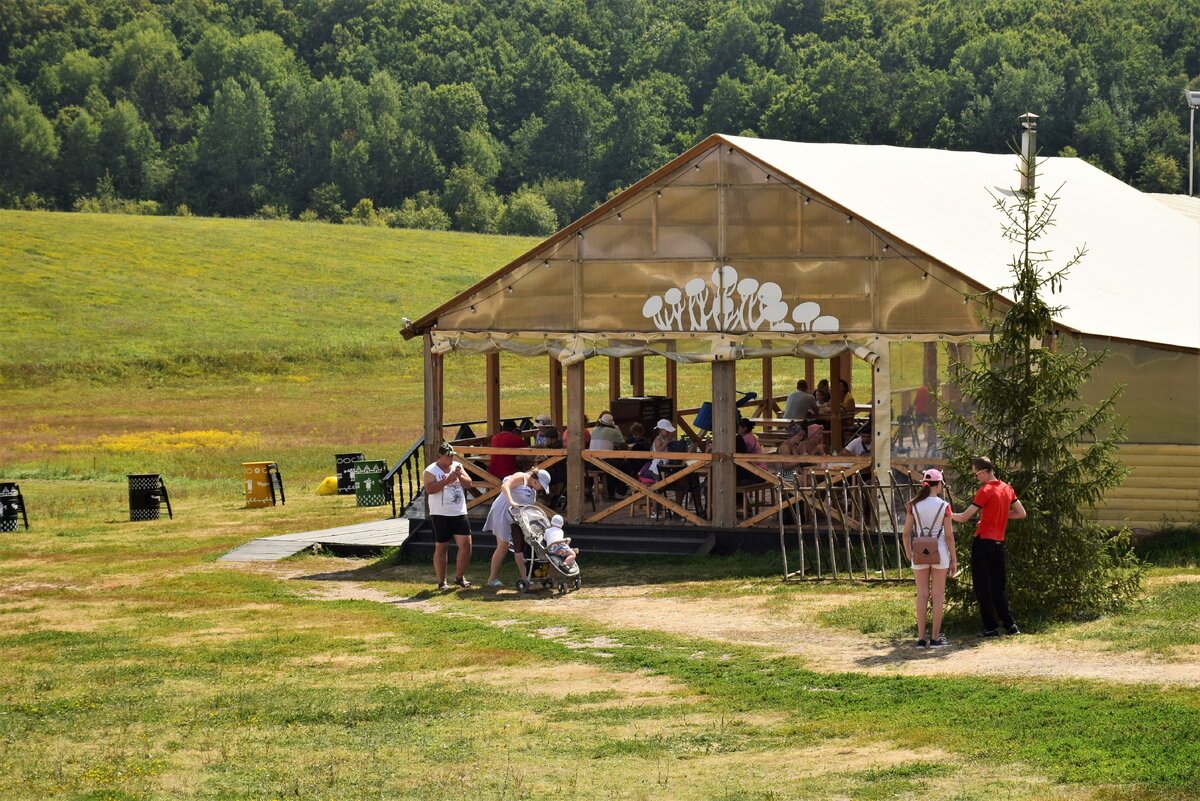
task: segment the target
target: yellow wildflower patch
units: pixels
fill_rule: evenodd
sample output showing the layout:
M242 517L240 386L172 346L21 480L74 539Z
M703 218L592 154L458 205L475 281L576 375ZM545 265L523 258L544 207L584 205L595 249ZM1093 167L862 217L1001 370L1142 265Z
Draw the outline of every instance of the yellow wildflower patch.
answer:
M153 431L126 433L118 435L100 435L93 442L75 445L61 445L54 449L64 452L99 449L114 453L167 453L203 449L222 449L257 446L260 438L256 432L210 430L184 431Z

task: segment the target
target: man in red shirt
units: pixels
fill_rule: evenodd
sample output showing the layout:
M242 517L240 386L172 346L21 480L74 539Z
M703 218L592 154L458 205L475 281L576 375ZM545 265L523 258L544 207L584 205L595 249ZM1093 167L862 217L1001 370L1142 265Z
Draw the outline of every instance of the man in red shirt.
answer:
M1013 635L1021 633L1011 613L1006 594L1005 550L1004 542L1007 520L1026 518L1026 512L1011 486L995 477L993 463L983 456L972 460L972 469L981 486L966 510L950 515L955 523L965 523L977 513L981 513L971 548L971 575L984 627L980 637L995 637L999 635L999 623L1003 623L1008 633Z
M517 426L514 420L505 420L500 431L491 438L490 446L494 448L521 448L526 446L525 441L518 432ZM518 471L517 456L510 454L493 454L489 461L489 472L502 479Z

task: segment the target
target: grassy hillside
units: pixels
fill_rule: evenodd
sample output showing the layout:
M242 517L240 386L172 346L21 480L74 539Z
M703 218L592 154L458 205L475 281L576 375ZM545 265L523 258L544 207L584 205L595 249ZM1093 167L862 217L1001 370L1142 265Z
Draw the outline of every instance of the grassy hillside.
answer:
M531 247L536 239L293 222L15 212L0 210L0 275L4 275L0 319L0 377L9 385L27 385L53 375L124 375L137 370L187 374L245 370L270 372L282 363L316 364L416 352L416 343L404 343L398 333L402 316L416 318Z
M157 472L194 481L196 492L237 493L240 461L277 459L291 478L315 482L330 472L332 454L355 449L393 460L421 435L423 392L420 344L400 338L401 317L417 318L534 245L534 239L287 222L0 211L0 386L4 394L4 425L0 426L0 478L92 479L120 484L127 472ZM502 356L502 415L532 415L550 409L546 360ZM483 361L478 355L451 354L446 360L446 421L478 419L486 415ZM711 396L708 366L680 365L678 407L695 407ZM597 359L587 366L586 410L593 417L608 405L607 364ZM777 359L774 368L776 391L786 391L803 369L799 359ZM651 358L646 364L646 391L665 391L663 359ZM738 388L761 392L761 368L754 362L739 367ZM855 386L870 387L865 364L859 363Z

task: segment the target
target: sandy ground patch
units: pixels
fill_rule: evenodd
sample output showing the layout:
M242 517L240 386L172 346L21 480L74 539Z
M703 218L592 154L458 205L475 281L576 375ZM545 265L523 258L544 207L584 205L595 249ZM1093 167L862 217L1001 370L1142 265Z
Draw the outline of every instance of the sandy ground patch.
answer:
M535 595L518 602L514 595L514 612L543 614L548 618L578 618L606 626L647 630L758 647L803 658L810 668L828 672L862 672L887 675L977 675L1096 680L1119 683L1200 686L1200 660L1164 660L1152 654L1106 652L1100 644L1051 642L1033 634L982 641L971 638L942 649L917 649L907 640L899 642L840 632L811 622L816 612L855 601L855 596L835 594L805 598L803 619L782 621L769 596L737 597L662 597L654 585L632 585L617 587L591 587L562 597ZM384 582L361 582L353 571L322 574L321 588L313 596L333 600L371 600L425 612L461 615L464 611L448 609L436 599L389 595ZM297 579L313 574L309 565L274 563L255 567L280 578ZM613 643L608 640L574 644L602 656ZM547 623L541 636L554 636L560 627ZM1174 583L1176 576L1153 578L1150 583ZM500 620L493 625L511 625L517 622ZM1200 580L1189 575L1184 580Z
M1081 643L1054 643L1037 636L1006 637L993 641L970 640L941 649L916 649L909 641L897 642L840 632L805 621L782 620L768 597L679 598L653 596L651 588L628 587L614 588L597 587L563 596L522 600L513 611L562 619L581 619L612 627L648 630L758 647L803 658L810 668L822 671L912 675L977 675L1097 680L1122 683L1200 686L1200 661L1166 661L1147 654L1113 653ZM325 574L316 598L371 600L426 612L464 614L447 608L435 599L401 597L388 594L379 583L368 584ZM566 644L603 655L620 644L605 640ZM300 578L301 569L280 567L271 571L286 578ZM812 600L823 607L853 600L836 597ZM561 628L547 623L541 636L556 636Z
M596 597L590 594L574 594L562 599L555 614L579 617L610 626L651 630L755 646L800 656L814 669L833 672L858 671L912 675L1003 675L1054 678L1096 679L1113 682L1200 685L1200 662L1163 661L1148 655L1110 653L1084 645L1047 643L1043 638L1028 635L985 642L975 641L940 649L916 649L907 641L897 643L837 632L826 628L778 619L778 613L769 609L767 600L751 598L691 599L640 597ZM530 604L521 608L539 612L539 604Z

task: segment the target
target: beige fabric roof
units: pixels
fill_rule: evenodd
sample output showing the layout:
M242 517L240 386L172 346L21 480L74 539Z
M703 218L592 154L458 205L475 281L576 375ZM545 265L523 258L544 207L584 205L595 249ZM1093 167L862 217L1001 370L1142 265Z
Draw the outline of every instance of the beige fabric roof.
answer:
M1038 191L1056 191L1060 198L1054 226L1039 243L1038 249L1050 251L1050 267L1059 267L1082 245L1089 251L1053 301L1068 306L1058 318L1063 325L1090 334L1200 349L1200 221L1173 209L1076 158L1046 158L1039 168ZM893 147L780 141L724 136L732 145L984 286L995 288L1011 282L1009 266L1017 247L1001 235L1001 218L990 194L1006 197L1019 182L1016 156Z
M1151 193L1150 196L1174 210L1183 214L1200 223L1200 197L1190 197L1186 195L1176 194Z

